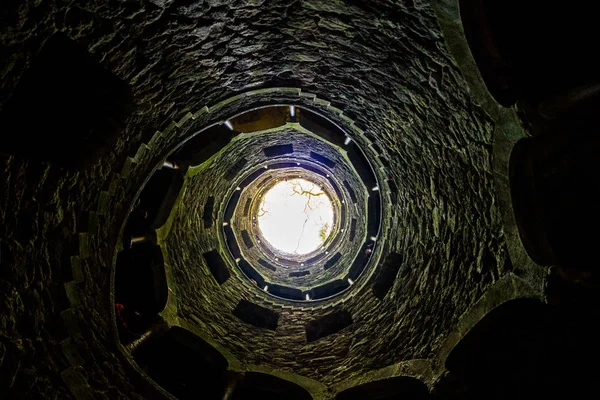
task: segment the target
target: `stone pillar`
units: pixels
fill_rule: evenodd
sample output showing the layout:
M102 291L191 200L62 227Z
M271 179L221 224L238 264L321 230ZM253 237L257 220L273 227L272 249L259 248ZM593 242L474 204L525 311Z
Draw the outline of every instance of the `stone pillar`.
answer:
M227 381L224 392L223 396L223 400L231 400L239 381L243 378L242 374L232 371L227 371L226 374Z
M137 338L132 341L126 345L127 350L131 353L135 351L141 346L146 343L152 338L156 338L165 334L169 331L170 327L167 322L162 319L151 326Z

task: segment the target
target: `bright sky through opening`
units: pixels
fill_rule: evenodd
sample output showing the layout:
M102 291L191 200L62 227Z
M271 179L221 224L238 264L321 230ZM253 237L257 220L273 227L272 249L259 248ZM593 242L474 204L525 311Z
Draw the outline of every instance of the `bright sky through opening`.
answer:
M331 232L334 219L333 206L328 196L315 184L303 179L291 179L279 183L272 187L264 196L261 202L258 213L258 226L264 239L270 243L274 248L286 253L298 255L307 254L321 247Z

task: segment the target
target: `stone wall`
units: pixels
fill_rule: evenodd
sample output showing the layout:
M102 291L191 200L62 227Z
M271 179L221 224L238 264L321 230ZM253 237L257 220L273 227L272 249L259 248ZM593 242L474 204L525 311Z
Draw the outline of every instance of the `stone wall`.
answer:
M313 104L342 125L341 110L365 133L364 141L375 144L387 166L383 171L398 190L388 208L393 217L386 252L399 252L410 271L381 302L367 288L344 305L353 314L353 329L307 345L303 342L305 317L293 311L281 316L279 332L263 332L233 320L231 314L218 314L219 324L197 322L215 336L226 338L231 351L253 362L288 369L329 383L405 359L426 357L437 348L462 314L483 294L486 288L508 270L500 218L494 202L491 160L492 123L473 100L444 43L431 6L420 1L391 2L258 0L236 1L44 1L10 2L1 13L0 108L6 103L44 42L55 32L62 31L93 54L100 64L131 86L135 107L112 151L86 170L67 171L40 161L2 155L0 219L1 256L0 283L3 314L0 318L0 359L2 372L1 391L48 398L70 397L131 398L148 390L123 358L115 344L110 278L120 230L137 192L156 164L182 139L209 124L251 106L289 100L285 93L273 93L245 101L237 99L204 116L201 110L235 94L262 87L295 86L329 101ZM174 124L190 111L199 117L182 127ZM238 338L260 337L252 348ZM192 317L192 310L182 309L183 315ZM3 139L19 132L2 132Z

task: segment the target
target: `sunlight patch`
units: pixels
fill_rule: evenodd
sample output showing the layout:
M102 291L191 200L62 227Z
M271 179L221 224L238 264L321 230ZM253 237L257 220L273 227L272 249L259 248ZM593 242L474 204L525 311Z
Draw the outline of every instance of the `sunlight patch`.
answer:
M264 239L273 247L278 250L289 254L302 255L310 253L321 247L331 233L334 220L333 206L329 197L315 183L302 179L291 179L277 184L267 191L262 200L258 212L258 226Z

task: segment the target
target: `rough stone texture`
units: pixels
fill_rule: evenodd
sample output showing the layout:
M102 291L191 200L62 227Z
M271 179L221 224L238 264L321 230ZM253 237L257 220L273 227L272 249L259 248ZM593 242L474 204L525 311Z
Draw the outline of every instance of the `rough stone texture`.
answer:
M342 180L350 180L358 190L360 184L341 154L337 154L324 143L292 127L284 127L267 132L241 135L215 157L189 174L187 186L165 245L174 279L173 284L181 317L199 325L214 340L231 349L232 353L245 363L262 365L287 366L288 371L305 373L304 369L298 371L297 367L303 364L317 365L314 359L321 355L323 343L306 347L304 325L326 311L317 311L309 304L290 309L295 303L282 302L288 307L281 307L281 302L265 296L261 289L250 284L233 265L233 261L223 245L223 239L220 233L226 198L245 174L263 163L266 159L261 149L291 139L296 146L293 160L303 161L310 158L310 150L317 150L336 161L336 168L330 173ZM278 330L275 335L242 322L232 312L241 299L254 299L261 304L275 309L288 319L279 321ZM323 272L322 263L316 265L312 275L304 279L284 277L276 282L296 287L315 287L336 277L343 277L360 247L343 240L339 249L344 255L337 266ZM212 278L208 268L197 255L213 249L221 249L234 273L232 277L221 285ZM205 230L202 217L204 204L208 196L214 196L216 203L222 206L215 226ZM239 176L231 182L223 177L242 153L247 160L246 167L239 171ZM340 357L344 356L350 341L345 338L328 347ZM363 207L358 209L361 215L349 214L358 218L361 224L365 224L365 190L357 192ZM332 361L333 354L329 353L321 362ZM267 362L274 354L277 363ZM278 365L280 357L285 365ZM322 309L324 303L315 303ZM293 345L300 347L291 351ZM380 241L385 242L385 235Z
M115 346L110 280L119 231L137 191L159 160L185 135L253 104L275 102L286 94L274 94L244 103L235 101L179 131L173 124L190 111L195 112L233 94L260 87L295 86L323 97L352 117L389 163L385 172L398 189L392 204L393 226L385 252L401 252L412 273L396 283L389 295L379 302L367 289L347 302L355 324L349 330L306 346L301 313L288 312L279 319L285 329L264 333L233 320L230 314L222 314L223 325L204 327L232 341L228 346L240 355L251 354L250 348L228 330L234 328L240 337L259 336L251 361L294 371L329 383L405 359L427 357L456 325L458 319L508 267L500 218L494 203L491 163L491 122L474 102L446 48L430 5L418 1L392 2L259 0L237 1L50 1L41 0L3 4L0 40L0 108L8 100L23 73L50 34L62 30L94 54L103 66L131 85L136 108L112 152L86 171L69 172L52 165L2 155L0 219L1 257L0 282L3 313L0 320L1 391L47 398L76 397L131 398L138 396L126 376L135 374ZM314 105L335 118L336 111L321 103ZM153 143L140 147L158 130L164 131ZM75 285L66 291L64 283L72 281ZM17 132L2 132L3 138Z
M180 237L167 243L171 252L192 252L187 257L195 258L194 254L220 247L218 238L221 227L226 200L244 175L253 171L264 163L284 162L293 156L293 162L300 161L314 163L309 154L311 149L317 149L336 161L336 166L329 171L343 195L344 189L341 182L345 180L352 182L358 196L358 205L352 204L349 197L345 195L346 222L338 228L349 231L350 219L355 218L359 221L357 230L358 240L362 240L365 234L366 217L366 190L344 156L324 142L304 133L292 125L261 134L241 135L234 142L208 163L198 168L199 172L191 171L181 208L178 212L179 217L173 227ZM260 257L266 258L258 245L248 250L243 243L240 230L254 231L251 218L243 217L245 201L249 198L254 199L256 187L250 187L242 192L233 220L233 228L243 254L269 282L308 288L318 286L346 273L359 248L360 243L346 244L341 247L341 243L347 241L348 235L342 234L343 240L338 240L330 250L331 255L305 268L280 265L276 271L271 271L261 266L256 260ZM261 150L268 145L291 140L295 143L295 153L278 159L266 158ZM204 205L209 196L214 196L219 207L215 208L214 215L219 214L219 219L215 225L207 229L196 217L204 213ZM234 181L228 181L221 177L236 162L236 155L243 152L246 156L248 163ZM336 251L345 250L343 259L333 267L324 272L323 265ZM311 275L305 278L299 277L290 279L289 272L309 269ZM287 169L275 169L267 172L267 176L290 173ZM293 170L295 175L309 173L301 168ZM254 181L258 184L267 178L261 176ZM271 256L268 260L274 265L279 265ZM183 282L194 281L193 277L187 277ZM173 254L174 262L181 257ZM188 245L197 249L182 249Z
M279 258L279 262L274 260L275 256L268 257L263 250L264 242L249 249L242 245L243 255L254 263L263 276L267 277L269 282L295 286L309 288L328 281L337 275L341 275L347 268L331 268L325 273L324 268L325 262L331 258L335 252L344 248L342 242L349 244L347 234L340 233L338 229L343 229L347 232L349 228L349 219L346 218L345 224L341 225L340 209L336 208L338 222L331 234L328 243L331 255L321 257L318 261L314 262L302 262L282 262L283 258ZM259 212L258 208L259 204L257 203L248 218L243 217L243 210L238 209L235 216L236 224L234 228L239 236L239 229L245 229L252 234L260 234L260 229L252 219ZM291 176L301 176L305 178L309 176L306 170L300 169L284 170L274 171L267 174L276 180L291 172ZM257 187L251 188L243 194L243 199L249 198L260 199L260 193L256 192ZM258 262L259 258L267 259L272 265L278 268L274 271L261 266ZM349 265L357 252L353 250L346 258L345 263ZM308 274L289 277L291 272L298 273L303 272ZM345 210L356 214L357 210L353 207ZM315 179L316 183L327 182L327 179L321 180ZM333 201L337 203L334 196L335 192L331 189ZM359 210L364 216L364 208ZM338 206L345 207L347 206L340 203ZM243 243L240 236L238 242ZM305 261L306 257L302 257L301 261ZM364 218L361 225L364 227Z

